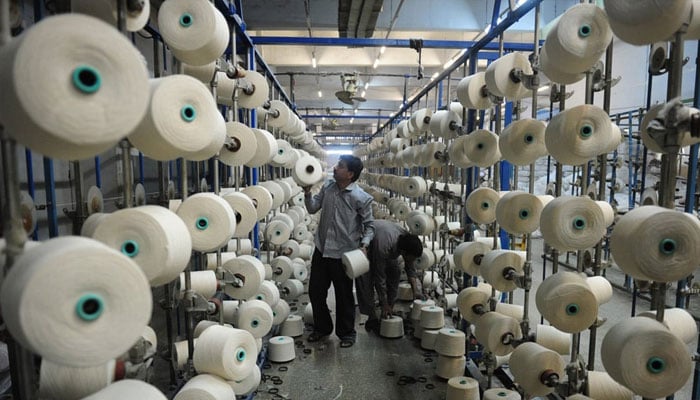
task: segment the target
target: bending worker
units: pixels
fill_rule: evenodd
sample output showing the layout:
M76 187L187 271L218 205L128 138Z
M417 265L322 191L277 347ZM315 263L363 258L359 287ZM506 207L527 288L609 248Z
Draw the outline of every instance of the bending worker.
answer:
M375 235L368 249L368 257L370 264L370 271L355 280L359 308L361 313L369 316L365 326L366 331L379 331L379 321L375 308L375 290L381 309L381 318L387 318L391 316L394 303L397 297L400 275L400 267L398 257L402 255L405 270L413 291L414 298L421 298L422 294L419 288L416 271L414 265L415 260L422 255L423 249L422 243L417 235L413 235L397 224L386 220L374 220Z

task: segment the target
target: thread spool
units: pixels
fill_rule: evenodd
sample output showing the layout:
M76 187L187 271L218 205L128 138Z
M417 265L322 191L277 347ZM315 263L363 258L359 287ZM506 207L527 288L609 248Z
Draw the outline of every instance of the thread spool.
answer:
M215 321L206 320L202 320L198 322L193 331L193 337L195 338L199 338L204 331L213 326L219 326L219 323ZM229 324L223 324L224 327L232 328L234 327Z
M91 367L70 367L54 363L48 360L43 360L41 364L39 378L39 394L44 398L73 400L81 399L106 387L115 379L115 361L112 360L102 365Z
M532 75L533 71L527 56L518 52L513 52L500 57L489 65L485 72L485 82L488 90L496 96L516 100L524 98L528 96L532 93L519 79L517 82L512 78L514 70L519 70L528 75Z
M458 294L456 293L447 293L439 299L438 304L441 307L446 310L448 310L456 307L457 305L457 300ZM409 287L410 289L410 284Z
M311 303L307 303L304 308L303 315L303 320L304 324L314 325L313 324L314 320L313 319L313 311Z
M280 363L288 362L294 360L295 356L294 339L289 336L276 336L269 339L268 350L269 358L271 362Z
M297 337L301 336L303 333L303 328L304 322L300 316L292 314L287 317L282 323L280 327L280 335L284 336Z
M648 130L650 123L656 119L666 104L660 104L651 107L644 116L640 125L640 131L644 145L650 150L654 152L663 154L669 152L656 142L649 134ZM678 141L681 147L689 146L698 142L700 139L691 135L689 129L685 128L679 132L679 137Z
M299 263L294 263L293 266L293 278L298 280L302 282L305 282L308 276L307 268L305 263L300 259L296 259L303 262Z
M275 306L280 299L280 294L278 289L274 282L268 280L264 280L261 285L260 292L250 299L261 300L268 304L271 308Z
M400 316L393 315L388 318L382 318L380 324L380 336L386 338L399 338L403 337L404 333L403 326L403 320Z
M698 331L697 324L691 314L687 311L681 308L670 308L665 310L663 323L668 329L673 334L684 343L689 344L697 337ZM638 314L637 316L646 317L656 319L657 311L647 311Z
M688 0L676 1L664 1L660 2L651 0L633 1L626 0L620 1L605 0L604 5L612 31L623 41L636 45L650 44L667 40L675 33L688 18L691 13L692 2Z
M402 186L402 192L408 197L417 197L421 196L425 193L427 189L427 185L424 179L418 176L409 177L404 180Z
M494 388L484 391L483 400L520 400L521 398L518 392L513 391L501 388Z
M204 267L209 270L216 270L217 266L217 253L207 253L205 260L204 258L205 263ZM229 260L236 257L236 252L221 252L221 265L222 265Z
M126 38L106 23L88 16L77 14L65 14L43 20L12 41L0 51L0 59L5 60L0 67L0 75L6 83L0 99L0 119L7 133L19 143L48 157L65 160L78 160L94 156L112 147L138 124L144 116L148 102L147 72L139 53ZM39 53L52 63L39 62L34 59Z
M606 303L611 300L613 295L612 286L610 282L604 277L600 276L595 276L593 277L588 277L586 281L595 297L598 304L600 305Z
M256 338L261 338L269 332L273 324L273 312L269 304L261 300L250 300L240 304L238 311L235 325L240 329L243 329L249 332Z
M269 86L266 77L257 72L252 70L248 70L243 78L239 78L238 82L241 89L239 92L239 103L241 107L249 109L254 109L263 105L268 98ZM294 118L295 122L302 122L295 118ZM300 131L304 132L305 128Z
M252 251L252 244L250 239L233 239L228 242L227 247L228 251L235 251L237 255L251 255Z
M273 325L279 325L289 316L290 312L290 307L287 301L281 299L272 307L273 315Z
M554 386L548 386L543 382L546 377L555 375L563 379L564 375L564 362L559 354L535 343L530 342L526 342L517 347L512 354L509 362L511 371L516 380L523 388L528 395L540 396L544 396L554 391Z
M271 266L273 270L273 279L278 282L284 282L291 278L293 271L293 265L292 261L289 257L283 256L279 256L274 258L271 262Z
M155 387L145 382L138 380L123 380L114 383L94 394L84 398L83 400L115 400L126 399L159 400L165 400L168 398Z
M560 163L571 165L582 165L598 155L606 152L609 145L612 140L613 130L608 114L600 107L584 104L566 110L552 118L545 131L545 141L548 152Z
M248 375L255 365L257 350L255 339L250 332L241 329L229 328L217 325L208 328L201 335L195 348L193 359L196 370L202 373L210 373L228 380L241 379Z
M571 345L571 335L561 331L552 326L539 324L535 330L535 342L540 345L556 352L562 355L567 355L570 353Z
M603 237L606 232L606 225L605 216L600 206L588 197L581 197L561 196L549 202L542 211L540 221L540 228L545 242L554 248L563 251L581 250L595 246Z
M473 323L485 312L489 311L489 299L491 295L492 289L491 285L484 283L480 283L478 286L465 288L458 294L457 305L461 313L466 321Z
M302 282L296 279L289 279L282 283L281 291L283 295L283 298L287 299L291 301L296 299L304 293L304 286Z
M642 317L633 317L617 324L610 329L603 340L601 348L601 353L603 364L606 370L614 380L630 389L635 393L646 398L659 398L667 396L677 391L684 386L690 375L692 368L691 360L685 344L660 323L650 318Z
M224 263L223 268L241 280L242 284L238 287L231 285L227 285L224 289L225 293L236 299L247 299L257 294L260 290L265 274L265 268L261 261L252 256L247 255L243 255Z
M106 213L94 213L87 218L83 224L81 228L81 236L88 237L92 237L97 227L110 215ZM4 261L0 264L4 265Z
M201 0L195 1L177 0L158 10L158 24L161 35L175 56L184 62L193 65L204 65L216 60L224 51L228 43L229 35L228 26L224 17L212 4Z
M436 370L436 375L441 378L445 379L449 379L453 377L463 375L466 363L466 359L464 355L457 357L452 357L446 356L439 354L438 358Z
M173 400L222 400L235 398L235 394L232 387L222 378L213 374L201 374L195 376L186 383L175 396Z
M447 139L455 137L455 131L457 126L461 126L461 116L450 110L440 110L433 113L430 120L429 125L430 132L435 136L445 138Z
M223 316L224 322L230 324L234 324L236 319L236 314L238 310L239 304L240 302L237 300L223 300L222 302Z
M91 186L88 191L86 198L87 207L89 216L97 213L104 213L104 202L101 190L95 186ZM25 230L26 232L26 225Z
M269 101L269 110L266 114L266 120L268 125L274 128L281 128L288 124L292 114L291 110L287 106L283 101L274 99Z
M540 53L540 69L550 80L550 81L562 84L572 84L581 80L585 77L585 73L581 72L574 72L562 70L557 63L557 59L549 57L546 50L546 46L542 46Z
M465 340L466 340L464 332L451 328L443 328L438 331L438 334L435 343L435 351L442 355L457 357L465 354Z
M399 283L397 295L397 299L401 301L412 301L413 299L413 292L410 283L406 282L403 282Z
M319 162L315 157L310 156L300 157L296 163L292 172L292 176L297 184L301 186L310 186L320 181L323 177L323 170Z
M412 113L409 122L409 126L413 127L413 131L415 135L425 132L428 128L430 119L432 116L432 110L427 108L423 108L415 111Z
M422 281L424 289L429 290L435 290L441 286L441 279L436 271L428 271L424 276ZM438 250L436 248L436 253Z
M595 202L601 210L603 214L605 227L610 227L615 220L616 213L612 206L608 202L604 201L595 201Z
M257 220L264 219L267 214L272 208L272 197L269 191L263 187L258 185L249 186L240 191L251 199L256 209Z
M435 301L431 299L421 300L423 299L417 299L413 301L410 315L410 319L415 320L420 320L420 316L422 307L429 306L435 306ZM418 323L413 325L419 325Z
M431 350L431 351L435 349L435 343L440 329L425 329L421 327L420 335L415 337L420 339L420 344L421 348L427 350Z
M432 305L430 306L425 306L421 307L420 316L420 326L425 329L441 329L444 325L444 310L440 307Z
M522 338L521 329L516 319L494 312L487 312L474 321L475 329L475 336L479 342L483 344L485 349L499 356L507 355L513 351L513 341Z
M191 271L190 274L191 287L192 291L199 294L203 297L208 298L213 297L218 288L218 281L215 272L210 270L205 271ZM183 297L185 293L185 274L184 272L179 275L179 278L176 288L179 294L179 298Z
M435 228L435 224L433 219L428 215L420 211L413 211L406 220L407 226L409 230L412 234L419 235L428 235L433 232Z
M189 261L192 249L192 242L186 225L176 214L160 206L142 206L140 207L118 210L102 219L94 231L92 237L130 258L139 265L145 274L152 286L159 286L172 281L184 270Z
M257 222L257 213L252 199L246 195L240 192L229 192L222 195L223 199L230 205L235 215L236 227L234 231L233 237L238 238L246 238ZM247 253L245 251L241 254L250 254L249 250Z
M181 64L183 68L183 74L191 76L197 79L203 83L208 84L213 80L215 75L217 71L216 61L203 65L196 66L185 63Z
M490 131L484 129L480 129L470 133L464 141L464 154L469 160L477 166L484 168L489 167L501 159L501 154L499 148L499 140L497 135Z
M36 246L27 246L3 281L0 297L4 320L12 336L24 347L50 361L73 367L87 367L103 364L127 351L141 335L151 316L152 302L148 281L139 267L129 258L101 243L87 238L70 236L51 239ZM55 293L51 296L36 297L26 293Z
M501 314L514 318L519 322L522 322L524 314L524 307L520 305L498 302L495 307L495 311Z
M252 128L257 144L254 155L245 165L249 167L259 167L270 162L277 153L278 147L275 137L269 132L267 130Z
M485 110L491 107L492 103L486 90L485 72L479 72L477 73L463 78L459 83L457 87L457 97L459 101L465 108L481 110Z
M682 279L693 273L700 257L700 247L695 245L695 240L700 234L700 222L694 217L688 214L667 209L656 206L645 206L633 209L619 219L611 235L611 253L616 263L628 274L637 279L664 282L669 282Z
M117 26L117 3L109 0L76 0L71 2L71 11L75 13L80 13L89 15L98 18L112 26ZM125 15L125 29L130 32L136 32L140 30L145 26L149 19L150 11L150 3L144 2L141 6L140 10L127 9Z
M185 223L192 238L192 249L197 251L210 252L220 248L227 244L235 231L236 225L236 219L232 209L227 201L212 193L198 193L186 198L177 210L177 214Z
M584 72L590 69L602 56L612 39L612 33L605 12L595 4L577 4L567 9L547 35L545 43L548 55L557 60L559 70L575 72Z
M586 382L587 392L591 398L596 399L623 400L628 400L634 398L634 393L627 388L617 383L607 372L593 371L588 371L588 378Z
M253 157L257 150L257 144L254 132L248 126L236 121L230 121L225 123L226 129L226 135L232 143L231 145L222 146L220 152L219 159L225 164L231 166L239 166L248 163Z
M547 155L547 149L545 143L545 131L546 127L543 121L532 119L524 119L515 121L506 127L499 137L498 146L503 158L508 161L516 165L523 166L533 163L539 158Z
M476 379L464 376L456 376L449 379L448 382L446 397L447 400L480 400L479 389L479 383Z
M342 255L342 262L346 274L350 279L354 279L364 274L369 271L369 261L362 250L357 249L352 251L347 252Z
M587 329L596 322L598 311L598 303L596 298L585 278L577 273L563 271L549 276L542 283L536 292L536 305L542 316L558 329L570 333L576 333Z
M456 166L464 168L472 167L474 164L468 158L465 153L464 148L464 144L468 137L469 136L460 136L455 139L450 144L448 148L449 161Z
M466 211L470 218L477 223L482 224L488 224L493 223L496 219L495 211L499 196L497 191L487 187L480 187L469 194L466 200Z
M533 194L521 191L511 191L501 197L496 206L496 219L499 225L505 230L510 233L517 234L525 234L534 232L539 227L540 221L540 216L544 207L542 202L538 197Z
M260 369L256 366L246 378L238 381L228 381L228 383L233 389L237 396L246 396L253 392L256 388L257 389L261 381L261 373Z
M480 271L485 280L489 283L496 289L506 292L514 290L517 288L514 278L509 278L505 276L509 273L516 275L522 274L524 263L524 259L519 253L508 250L492 250L484 255L481 262Z
M173 357L173 361L177 369L182 369L187 363L188 358L189 356L188 343L187 339L182 341L174 342L172 347ZM196 338L192 341L195 347L198 339L197 340Z

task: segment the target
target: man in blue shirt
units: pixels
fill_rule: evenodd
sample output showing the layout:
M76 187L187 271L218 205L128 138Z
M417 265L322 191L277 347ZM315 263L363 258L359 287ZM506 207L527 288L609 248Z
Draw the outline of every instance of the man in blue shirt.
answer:
M373 198L355 183L359 177L363 167L362 161L354 156L343 154L334 168L333 177L324 184L318 194L311 196L310 187L305 187L305 204L309 213L321 212L317 230L315 236L315 249L312 259L309 289L309 294L314 316L314 330L308 337L309 342L315 342L331 334L333 325L326 299L330 283L334 285L336 304L336 322L335 331L341 342L341 347L350 347L355 343L356 333L354 328L355 312L352 280L345 274L341 259L343 253L360 248L367 254L367 249L374 236L374 220L371 207Z

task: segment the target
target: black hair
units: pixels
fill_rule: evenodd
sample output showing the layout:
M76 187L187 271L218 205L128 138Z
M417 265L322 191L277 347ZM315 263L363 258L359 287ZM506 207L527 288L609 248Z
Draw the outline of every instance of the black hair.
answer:
M421 241L417 235L409 234L403 234L399 236L397 246L398 250L408 255L411 255L415 257L420 257L423 252L423 246Z
M346 165L348 170L353 173L353 177L351 181L354 182L358 180L363 169L363 163L359 158L352 155L340 155L339 159L344 161Z

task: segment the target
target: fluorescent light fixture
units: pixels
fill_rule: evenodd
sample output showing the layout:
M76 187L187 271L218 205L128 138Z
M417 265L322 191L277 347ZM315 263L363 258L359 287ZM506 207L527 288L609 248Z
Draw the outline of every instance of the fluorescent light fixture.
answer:
M362 97L364 98L366 94L366 90L363 90L361 93L361 97Z
M369 82L365 82L364 86L364 90L367 90L369 85Z
M376 69L378 67L379 63L379 58L377 57L374 62L373 65L373 69Z
M333 149L329 150L326 150L326 154L337 155L348 155L353 153L354 152L350 149L345 150L337 149Z
M318 90L318 97L322 97L322 91L320 90Z
M384 54L384 53L386 50L386 46L381 46L380 50L380 54Z
M356 114L357 114L358 109L356 107L354 110L353 108L353 113Z
M349 123L352 124L354 123L354 117L352 118L350 118Z
M317 62L315 56L316 55L312 56L312 68L317 68Z
M326 117L322 117L322 121L325 121L326 119Z

